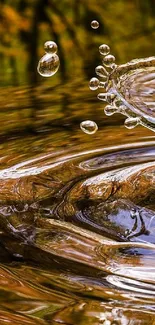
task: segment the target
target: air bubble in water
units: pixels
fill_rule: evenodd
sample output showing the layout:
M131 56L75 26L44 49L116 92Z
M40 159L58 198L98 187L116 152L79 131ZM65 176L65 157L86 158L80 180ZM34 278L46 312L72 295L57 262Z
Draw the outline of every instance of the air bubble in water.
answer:
M110 47L108 45L104 44L103 44L99 46L99 51L101 55L108 55L110 52Z
M97 125L94 121L88 120L84 121L83 120L80 124L80 127L83 132L88 134L92 134L96 133L97 129L98 131L98 127Z
M46 43L45 41L44 48L45 52L48 53L55 54L57 51L57 44L55 42L51 41L47 41Z
M58 71L60 63L59 58L57 54L46 53L40 60L38 64L38 65L37 69L39 74L44 77L49 77L53 75Z
M115 57L113 55L109 54L110 55L105 56L103 60L103 64L108 67L112 67L115 62Z
M93 77L93 79L92 77L89 84L89 88L92 90L97 90L99 87L100 82L97 78Z
M99 22L95 20L94 19L91 23L91 27L94 29L97 29L99 26Z
M131 129L135 128L138 124L139 124L140 120L138 117L132 118L134 117L129 117L125 120L124 124L126 128Z

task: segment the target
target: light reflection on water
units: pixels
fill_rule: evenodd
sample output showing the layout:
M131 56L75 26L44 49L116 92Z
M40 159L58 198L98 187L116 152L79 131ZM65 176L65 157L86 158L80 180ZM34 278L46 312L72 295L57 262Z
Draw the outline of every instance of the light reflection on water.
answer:
M80 108L78 103L81 98L75 91L66 107L72 114L68 116L68 111L62 110L59 119L59 131L55 125L53 112L48 108L45 114L43 105L36 113L38 119L33 130L19 132L18 124L31 123L30 116L20 117L16 108L12 124L13 133L9 133L9 113L5 115L6 123L1 131L0 182L1 189L0 196L0 243L0 324L6 324L7 320L12 324L105 324L155 324L155 299L154 280L155 262L154 253L155 234L154 175L155 139L150 131L141 127L130 131L123 128L122 117L116 116L110 120L102 115L101 108L93 101L85 104ZM86 117L94 120L98 119L99 131L92 136L80 132L79 123ZM63 108L63 97L55 91L55 108L60 113L59 104ZM25 106L30 107L24 93L22 99ZM45 88L42 94L43 103L46 103ZM91 95L84 88L86 99ZM64 86L62 91L67 94L68 88ZM52 99L52 95L48 99L48 106ZM86 113L83 112L86 104Z

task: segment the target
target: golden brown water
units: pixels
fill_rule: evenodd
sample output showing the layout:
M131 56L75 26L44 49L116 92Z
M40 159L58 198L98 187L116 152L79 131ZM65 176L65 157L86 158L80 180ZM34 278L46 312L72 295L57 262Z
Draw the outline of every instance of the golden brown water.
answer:
M0 324L60 324L91 324L95 325L128 324L155 324L155 248L155 207L154 203L155 151L155 138L152 132L140 126L133 130L124 129L122 116L116 115L109 119L103 115L102 106L88 90L86 82L72 85L71 95L67 84L55 90L54 102L49 88L25 89L9 89L8 102L4 90L1 96L1 105L7 113L5 116L1 113L0 200L0 301ZM98 122L99 131L92 136L82 133L78 124L87 117ZM52 106L57 112L57 119L52 113ZM20 111L16 105L16 99L20 108ZM32 110L34 103L36 110Z

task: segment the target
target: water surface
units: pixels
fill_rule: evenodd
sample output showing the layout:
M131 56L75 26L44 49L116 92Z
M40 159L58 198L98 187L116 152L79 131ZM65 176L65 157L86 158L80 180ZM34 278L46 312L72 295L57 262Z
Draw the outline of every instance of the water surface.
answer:
M47 86L35 88L1 89L1 109L0 174L0 243L0 323L23 324L124 324L155 324L155 318L155 229L154 179L155 175L155 140L154 133L140 126L132 130L125 129L123 125L124 117L117 114L109 119L103 113L103 104L98 102L88 88L86 79L72 84L66 84L54 89ZM78 126L83 119L92 119L98 124L99 130L93 135L84 134ZM6 103L6 94L10 93Z

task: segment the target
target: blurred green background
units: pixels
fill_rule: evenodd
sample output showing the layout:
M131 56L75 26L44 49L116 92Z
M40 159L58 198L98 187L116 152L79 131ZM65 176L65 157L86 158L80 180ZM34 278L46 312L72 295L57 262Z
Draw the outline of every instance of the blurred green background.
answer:
M1 0L0 5L0 81L2 86L11 85L15 86L27 83L32 84L45 81L37 73L36 68L39 58L44 54L43 45L46 40L54 40L58 46L58 52L61 64L61 68L54 78L54 82L72 79L78 76L89 78L94 74L94 68L100 61L98 46L103 43L110 45L112 53L116 56L116 63L122 63L134 58L139 57L152 56L155 51L155 0L53 0ZM99 29L95 30L91 28L90 24L93 19L97 19L100 24ZM47 82L53 82L50 78Z

